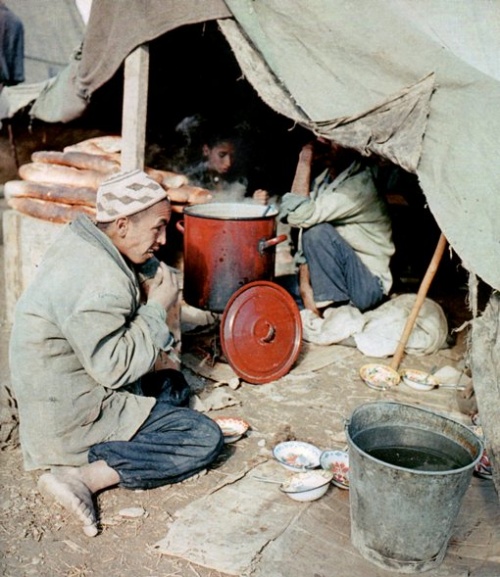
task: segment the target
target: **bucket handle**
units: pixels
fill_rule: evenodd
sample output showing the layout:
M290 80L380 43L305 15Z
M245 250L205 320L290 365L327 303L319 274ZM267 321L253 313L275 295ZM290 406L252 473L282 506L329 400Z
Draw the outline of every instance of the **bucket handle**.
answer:
M263 254L266 249L267 249L283 242L288 238L286 234L283 234L276 237L267 240L263 239L260 240L258 244L258 250L261 255Z
M184 234L184 222L185 221L181 220L177 222L176 225L177 230L183 234Z

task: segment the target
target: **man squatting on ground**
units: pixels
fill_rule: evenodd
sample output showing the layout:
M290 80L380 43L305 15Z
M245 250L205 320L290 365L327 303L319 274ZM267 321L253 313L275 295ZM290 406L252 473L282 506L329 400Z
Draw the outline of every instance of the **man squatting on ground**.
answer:
M317 142L306 144L301 150L291 191L283 196L280 208L280 219L300 229L298 250L295 257L299 268L299 290L304 306L321 317L323 309L332 306L351 304L363 312L380 304L389 292L392 285L390 261L395 249L392 240L391 222L384 199L380 197L375 185L371 169L356 151L340 147L335 143L318 138ZM321 159L326 168L311 182L312 168L323 154Z
M93 536L98 532L93 496L96 492L115 485L130 489L148 489L181 481L206 468L219 454L223 446L222 432L210 418L186 407L190 390L180 371L167 370L149 374L160 351L169 351L174 343L166 322L166 312L176 300L179 290L175 273L161 262L154 277L140 281L141 265L153 263L154 252L166 243L166 228L172 213L165 190L140 170L116 175L98 189L96 225L84 214L68 225L47 252L34 280L17 303L9 351L13 388L19 405L21 446L26 470L51 469L39 478L38 488L79 517L86 535ZM150 376L161 379L161 391L156 396L148 396L144 383Z

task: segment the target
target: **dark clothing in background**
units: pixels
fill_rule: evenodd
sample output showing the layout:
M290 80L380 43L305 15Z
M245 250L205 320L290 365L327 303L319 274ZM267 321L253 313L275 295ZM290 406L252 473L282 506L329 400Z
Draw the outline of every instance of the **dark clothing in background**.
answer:
M0 85L14 85L24 81L24 27L21 20L4 4L0 1Z

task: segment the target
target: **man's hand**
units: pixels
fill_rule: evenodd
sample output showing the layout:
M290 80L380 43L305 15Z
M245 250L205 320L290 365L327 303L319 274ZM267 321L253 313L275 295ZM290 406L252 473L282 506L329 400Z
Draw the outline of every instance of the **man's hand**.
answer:
M269 200L269 192L263 189L257 189L253 194L253 199L260 204L267 205Z
M179 293L179 288L178 273L173 269L167 266L165 263L161 262L154 277L143 282L142 287L147 297L147 303L154 301L161 305L164 309L168 310L177 300Z

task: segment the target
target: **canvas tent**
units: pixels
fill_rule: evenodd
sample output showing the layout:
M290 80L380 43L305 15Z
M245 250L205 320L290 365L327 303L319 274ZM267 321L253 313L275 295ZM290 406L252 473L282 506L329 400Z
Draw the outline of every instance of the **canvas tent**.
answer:
M45 88L32 109L32 115L46 121L69 121L81 115L95 91L109 80L133 49L180 26L216 19L243 72L263 100L277 112L311 130L368 154L375 153L416 174L436 222L466 267L492 287L500 291L500 193L500 165L495 145L500 131L500 0L472 0L464 3L451 0L321 0L207 0L203 1L131 0L125 4L102 0L93 4L80 59Z

